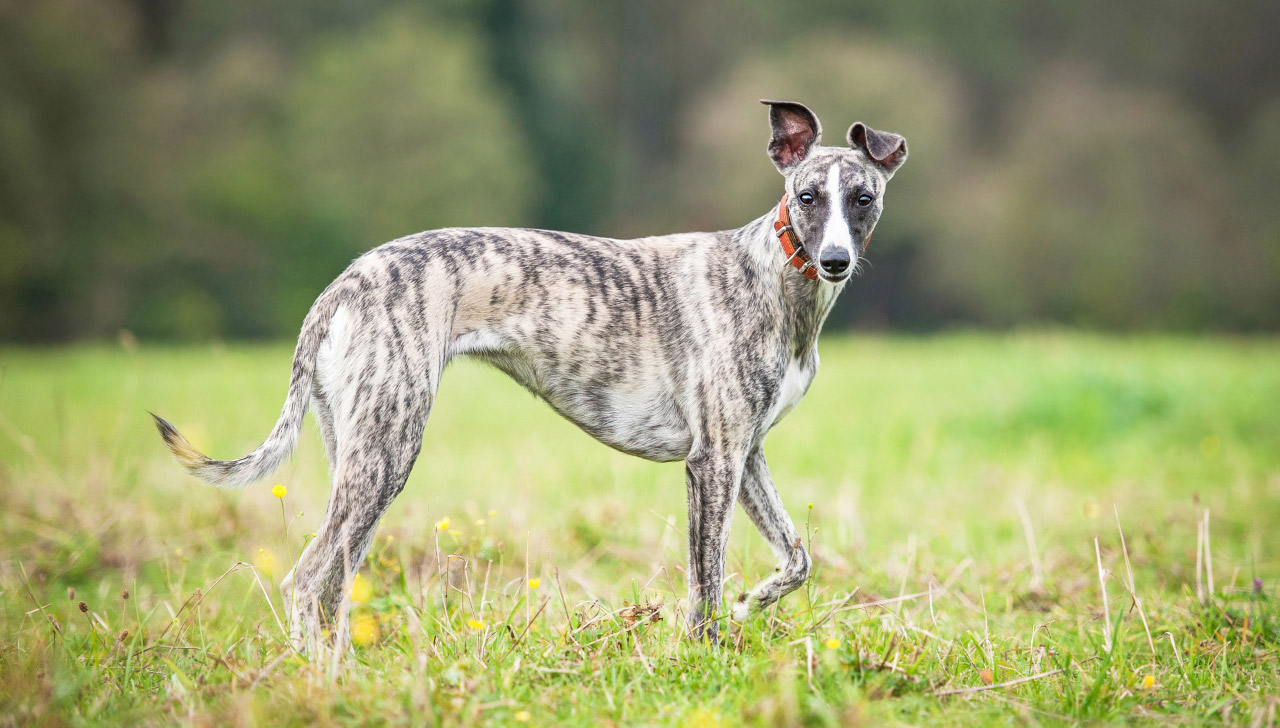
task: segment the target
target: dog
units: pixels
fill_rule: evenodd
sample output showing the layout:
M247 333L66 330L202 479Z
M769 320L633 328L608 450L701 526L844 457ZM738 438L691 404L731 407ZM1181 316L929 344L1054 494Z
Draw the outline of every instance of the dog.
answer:
M216 461L200 453L165 419L152 415L167 447L190 473L209 483L243 487L270 474L293 451L307 406L314 410L334 483L323 522L281 587L294 608L290 635L298 645L318 639L323 625L336 618L347 589L370 547L378 521L402 489L420 450L424 427L444 368L455 357L470 356L500 369L596 439L621 451L655 461L685 461L688 506L688 636L717 641L727 542L735 503L739 503L771 547L779 564L775 572L733 603L729 616L741 622L805 583L812 563L771 479L762 447L768 431L797 405L818 369L817 337L833 303L859 264L883 207L886 184L908 156L905 138L854 122L846 134L847 147L821 147L821 125L813 112L800 103L764 100L769 112L768 156L785 180L781 203L737 230L618 240L530 229L482 228L434 230L390 241L359 257L320 294L303 321L282 413L263 445L238 460Z

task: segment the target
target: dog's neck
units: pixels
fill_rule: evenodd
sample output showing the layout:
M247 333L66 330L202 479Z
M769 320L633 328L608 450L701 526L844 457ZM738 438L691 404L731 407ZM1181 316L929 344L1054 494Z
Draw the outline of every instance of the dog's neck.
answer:
M763 269L759 272L765 277L776 277L779 281L794 356L798 359L805 359L815 350L818 336L836 298L844 286L844 282L834 284L821 280L811 280L786 262L787 258L774 230L773 223L777 216L777 209L773 207L769 212L737 231L737 237L751 248L751 258ZM802 246L807 242L800 239Z

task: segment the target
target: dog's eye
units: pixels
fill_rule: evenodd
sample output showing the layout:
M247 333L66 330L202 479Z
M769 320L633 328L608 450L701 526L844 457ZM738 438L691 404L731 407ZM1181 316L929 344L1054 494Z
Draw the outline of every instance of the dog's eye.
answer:
M857 199L857 205L860 207L866 207L870 205L874 200L874 198L867 194L861 194Z
M814 195L808 192L802 192L798 197L801 203L806 206L812 205L814 202Z

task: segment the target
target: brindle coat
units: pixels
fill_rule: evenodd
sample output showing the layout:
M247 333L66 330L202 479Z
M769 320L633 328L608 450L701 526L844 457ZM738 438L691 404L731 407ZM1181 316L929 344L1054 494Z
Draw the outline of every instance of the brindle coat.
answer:
M819 280L810 280L788 263L772 228L776 208L737 230L621 240L526 229L481 228L429 231L389 242L361 256L319 296L303 322L282 415L263 445L236 461L214 461L196 451L166 420L155 418L166 444L190 472L207 482L242 487L271 473L292 451L308 404L315 411L331 469L333 488L324 520L283 586L296 605L292 636L303 647L317 637L322 620L333 618L384 512L403 487L414 463L441 374L451 359L465 355L485 361L505 372L594 437L619 450L653 460L686 462L689 536L689 634L716 637L714 613L721 603L725 554L734 502L738 502L768 541L780 564L776 572L739 599L731 612L739 620L801 586L809 574L810 560L772 482L761 445L770 429L800 401L818 367L817 337L833 302L857 264L881 211L886 183L908 154L903 138L855 124L848 130L848 147L821 147L818 119L800 103L766 101L770 108L770 157L784 177L789 213L796 237L818 265Z

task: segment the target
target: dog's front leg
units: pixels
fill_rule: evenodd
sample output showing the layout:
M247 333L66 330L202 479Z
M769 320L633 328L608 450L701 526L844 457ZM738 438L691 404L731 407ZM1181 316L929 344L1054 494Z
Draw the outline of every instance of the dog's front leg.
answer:
M732 616L735 621L744 621L751 612L758 612L802 585L810 573L811 561L791 519L781 501L770 475L762 449L757 448L747 459L740 492L740 500L744 509L762 535L769 543L779 563L775 573L755 587L751 592L740 595L733 606Z
M743 468L743 457L733 456L730 448L698 448L686 460L689 532L689 600L688 635L695 640L706 638L715 643L718 637L718 625L714 618L722 599L726 546Z

